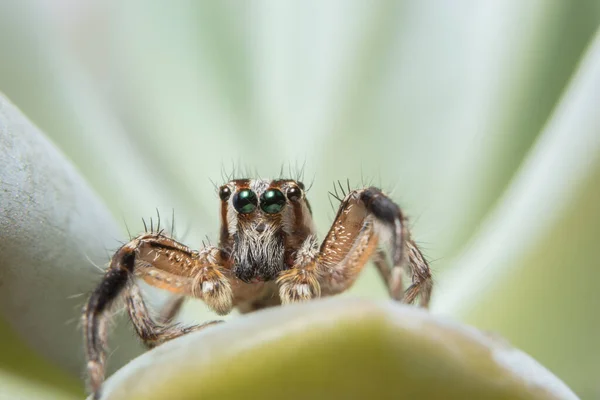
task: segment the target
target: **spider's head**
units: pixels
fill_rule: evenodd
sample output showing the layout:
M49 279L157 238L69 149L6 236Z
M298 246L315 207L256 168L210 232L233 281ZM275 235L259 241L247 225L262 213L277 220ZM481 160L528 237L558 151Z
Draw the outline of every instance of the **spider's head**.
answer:
M304 185L300 181L286 180L236 179L220 187L219 194L221 201L221 246L230 249L234 264L233 270L237 277L245 281L274 279L279 271L286 269L285 249L293 248L296 243L305 239L313 230L310 208L305 197Z

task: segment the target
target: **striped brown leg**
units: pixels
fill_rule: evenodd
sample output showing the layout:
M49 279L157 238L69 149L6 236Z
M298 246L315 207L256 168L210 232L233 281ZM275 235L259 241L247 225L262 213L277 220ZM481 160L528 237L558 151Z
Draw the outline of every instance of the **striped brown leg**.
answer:
M206 302L208 306L220 314L226 314L231 310L233 303L233 296L227 270L220 267L219 251L215 248L207 248L200 252L196 252L168 237L159 233L152 233L139 236L123 246L116 252L103 279L90 297L84 310L83 321L87 358L87 364L90 386L95 398L99 397L99 390L104 378L107 336L107 323L111 306L124 294L132 322L145 343L152 346L189 331L199 329L203 326L182 327L154 322L150 317L134 282L135 277L141 278L151 285L182 295L199 298Z
M391 297L411 304L419 294L422 306L427 306L430 296L432 285L429 268L421 253L410 237L399 207L376 187L350 191L341 202L335 221L319 249L312 247L313 252L305 251L309 256L298 257L295 267L282 273L278 280L282 302L290 302L318 297L318 293L325 295L333 295L343 292L354 283L360 272L374 254L376 265L387 286ZM383 253L378 248L381 238L389 238L392 267L390 268ZM412 277L412 284L405 293L402 284L402 269L406 264Z
M373 258L373 262L386 285L391 298L411 305L420 294L420 306L427 308L429 304L432 287L432 283L431 274L427 262L413 241L409 240L406 244L408 251L408 259L404 265L391 267L383 251L379 250ZM402 281L403 270L405 267L409 269L409 273L412 277L412 284L404 292Z
M164 323L156 321L152 318L138 287L135 283L129 283L125 297L128 313L138 335L148 348L153 348L165 342L191 332L196 331L215 324L223 322L222 320L211 321L198 325L183 326L178 324Z
M405 293L405 303L413 303L416 297L420 295L420 305L427 308L429 305L433 283L429 266L418 247L412 240L408 240L406 244L408 252L408 264L412 278L412 283Z

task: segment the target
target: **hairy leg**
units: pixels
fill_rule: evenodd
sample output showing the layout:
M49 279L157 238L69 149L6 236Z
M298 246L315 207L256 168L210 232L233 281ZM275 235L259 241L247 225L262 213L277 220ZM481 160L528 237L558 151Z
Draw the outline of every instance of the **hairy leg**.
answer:
M124 255L108 270L100 284L92 294L84 310L83 323L84 327L89 385L94 394L94 398L98 397L100 387L104 379L104 366L106 358L107 328L107 314L113 302L125 288L133 270L134 258L133 256Z
M304 252L299 251L295 267L282 273L277 281L280 287L280 294L283 303L306 300L321 295L331 295L343 292L354 283L360 272L372 256L375 256L375 264L386 284L391 297L411 304L419 294L421 298L421 306L427 306L430 297L432 286L431 276L428 265L417 246L411 239L403 216L399 207L376 187L350 191L341 202L336 218L327 236L319 248L312 241L309 246L303 246ZM392 267L388 265L385 255L378 247L382 239L390 244ZM402 281L402 269L407 267L412 277L412 285L404 292Z
M104 370L107 335L107 325L111 306L124 295L131 292L130 288L135 277L141 278L151 285L169 290L175 293L200 298L216 311L222 314L229 312L233 305L233 294L226 274L226 270L213 263L218 255L218 249L208 248L200 252L196 252L164 235L152 233L139 236L123 246L114 254L109 267L102 280L90 297L83 313L83 321L90 389L97 395L104 378ZM135 326L138 333L144 331L142 321L138 319L140 326ZM169 336L165 334L156 340L162 340ZM130 306L132 301L127 299ZM131 318L135 325L136 320Z
M197 325L184 326L179 324L163 323L156 321L152 318L138 287L135 283L130 283L128 286L126 295L125 295L127 310L131 320L138 335L148 348L153 348L165 342L188 333L199 330L212 325L223 322L224 321L212 321Z
M429 266L418 247L412 240L408 240L406 244L408 251L408 260L407 264L412 278L412 285L406 290L405 297L405 303L413 303L416 297L420 296L420 305L427 308L429 305L433 283Z

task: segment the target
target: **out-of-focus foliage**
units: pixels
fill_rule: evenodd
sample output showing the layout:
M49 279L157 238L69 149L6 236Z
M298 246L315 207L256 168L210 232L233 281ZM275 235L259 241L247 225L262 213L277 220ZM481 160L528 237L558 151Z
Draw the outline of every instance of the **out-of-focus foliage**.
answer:
M107 258L107 246L113 246L118 235L118 230L109 213L77 172L51 143L22 116L14 106L0 96L0 166L1 197L0 222L0 309L2 315L0 330L0 369L38 381L46 385L59 383L68 391L81 390L77 372L84 366L79 318L82 302L101 277L101 271L94 268L94 264L102 264ZM141 348L129 333L120 336L122 349L113 358L115 363L122 364L140 352ZM40 359L38 353L51 361ZM55 370L57 364L63 368Z
M306 182L315 181L309 194L320 231L324 234L333 215L326 194L333 180L349 178L355 186L371 182L391 192L409 217L416 238L431 259L437 285L433 310L500 333L563 378L582 398L600 397L599 295L595 288L600 257L594 245L600 223L597 205L600 191L600 97L600 3L593 1L563 2L503 0L476 3L460 0L434 6L420 1L255 2L182 2L33 0L0 3L0 90L69 157L118 222L124 220L134 232L141 229L141 218L153 215L157 206L166 215L173 209L186 242L194 246L205 233L214 237L218 229L216 198L209 178L220 182L222 168L229 170L232 162L255 169L263 176L279 175L280 165L307 163ZM14 297L4 294L0 310L7 323L26 343L77 378L82 357L80 343L64 344L77 328L78 308L84 297L69 303L65 298L87 291L95 281L73 274L73 291L60 294L52 284L37 288L31 302L45 305L21 318ZM85 235L77 239L94 252L91 260L102 265L102 252L116 248L121 237L109 238L110 232L97 232L106 244L94 247L97 239ZM356 296L385 297L374 273L368 271L352 291ZM0 267L0 282L7 282L7 270L20 272L20 282L35 281L35 269L4 262ZM18 232L44 233L28 220L2 219ZM113 341L115 367L128 355L121 338ZM67 257L69 264L95 269L81 254ZM63 270L49 262L39 269L48 275ZM33 203L44 214L49 203L42 199ZM210 318L190 306L188 316ZM1 367L11 372L11 361Z

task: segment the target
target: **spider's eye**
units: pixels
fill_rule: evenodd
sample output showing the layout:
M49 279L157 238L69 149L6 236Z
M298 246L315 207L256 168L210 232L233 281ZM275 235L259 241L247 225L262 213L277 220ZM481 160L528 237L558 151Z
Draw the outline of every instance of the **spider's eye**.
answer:
M302 193L301 189L295 186L294 186L287 190L287 196L289 200L295 201L301 198Z
M246 214L253 212L256 208L257 204L257 199L256 195L253 191L248 189L245 189L238 192L234 195L233 202L234 207L239 213Z
M228 200L231 194L231 190L228 186L224 186L220 188L219 192L219 196L222 201L224 201Z
M266 213L270 214L274 214L280 212L284 206L286 201L285 197L281 191L277 189L271 189L264 192L261 196L261 209Z

